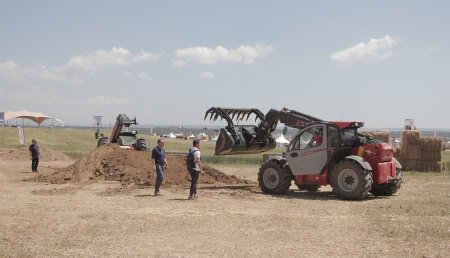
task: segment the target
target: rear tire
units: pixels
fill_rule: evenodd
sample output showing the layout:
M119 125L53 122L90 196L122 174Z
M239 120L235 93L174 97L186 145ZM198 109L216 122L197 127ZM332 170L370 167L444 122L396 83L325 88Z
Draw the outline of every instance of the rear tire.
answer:
M282 166L275 162L271 161L268 161L262 165L259 171L258 176L258 182L261 189L264 193L273 194L285 194L289 192L289 188L291 184L292 179L292 175L287 172L283 170Z
M356 162L351 160L342 160L333 167L331 174L330 183L332 187L335 194L342 199L351 200L361 199L367 195L371 189L372 181L372 175L369 170L366 169Z
M109 143L109 141L107 137L103 137L99 139L98 142L97 148L101 146Z
M375 195L378 196L390 196L397 192L400 189L402 181L402 174L401 170L397 168L396 170L396 174L398 181L395 183L377 184L373 184L370 192Z

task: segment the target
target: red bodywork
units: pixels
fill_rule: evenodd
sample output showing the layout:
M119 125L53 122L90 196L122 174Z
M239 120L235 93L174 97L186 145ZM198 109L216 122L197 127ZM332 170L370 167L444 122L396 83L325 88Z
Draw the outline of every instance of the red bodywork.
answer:
M135 150L135 148L131 145L120 145L119 147L122 149L131 150Z
M327 172L329 171L325 171L325 173L321 175L297 175L296 174L295 179L298 185L327 185Z
M369 144L353 148L350 155L354 155L359 156L369 163L372 169L371 171L372 175L373 183L378 184L382 184L387 183L392 180L396 179L396 165L394 161L392 161L394 149L390 143L382 143L380 144ZM296 175L295 178L297 185L327 185L327 175L328 169L321 175ZM335 124L341 129L346 128L353 125L358 126L362 126L364 122L329 122Z
M365 145L358 147L352 148L352 155L357 155L361 156L371 165L372 169L372 177L374 183L379 184L388 183L388 181L396 178L396 165L394 161L392 161L393 155L393 146L389 143L383 143L379 144L371 144Z
M340 130L341 129L346 128L351 126L352 125L357 124L359 125L355 127L359 127L358 128L363 126L364 124L364 122L358 121L342 122L331 121L328 123L333 124L334 124L338 126Z

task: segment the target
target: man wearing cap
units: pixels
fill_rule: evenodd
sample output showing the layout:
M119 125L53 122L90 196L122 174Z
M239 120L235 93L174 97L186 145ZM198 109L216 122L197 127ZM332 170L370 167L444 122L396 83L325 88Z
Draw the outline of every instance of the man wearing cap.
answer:
M32 143L29 147L29 150L30 158L32 161L32 172L38 172L37 169L39 162L40 153L38 144L36 139L32 139Z

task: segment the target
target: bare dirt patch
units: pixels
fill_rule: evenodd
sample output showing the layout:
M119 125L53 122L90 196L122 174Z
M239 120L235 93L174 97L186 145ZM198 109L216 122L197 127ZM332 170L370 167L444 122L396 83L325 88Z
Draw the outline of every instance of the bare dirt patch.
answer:
M58 161L69 162L73 161L70 157L61 152L57 151L44 147L40 147L41 159L41 161ZM22 147L22 148L15 150L10 151L8 154L0 158L0 159L4 160L13 161L28 161L30 160L29 149L28 147Z

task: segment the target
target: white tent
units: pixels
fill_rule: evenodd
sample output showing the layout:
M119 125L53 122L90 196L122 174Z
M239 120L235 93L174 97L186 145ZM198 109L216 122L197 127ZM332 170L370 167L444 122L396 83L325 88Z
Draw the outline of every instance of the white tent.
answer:
M38 113L30 112L26 110L21 110L23 111L5 111L4 114L4 121L15 118L19 118L28 119L33 121L40 125L43 121L50 119L54 119L48 116L41 113ZM55 119L58 123L64 124L64 122L63 121L59 119Z
M218 135L217 135L210 140L212 141L217 141L218 137Z
M170 133L168 138L172 138L172 139L176 138L176 135L171 132L172 133Z
M276 139L276 143L277 147L282 147L287 145L288 143L289 145L289 140L287 140L283 134L279 134L281 135Z

